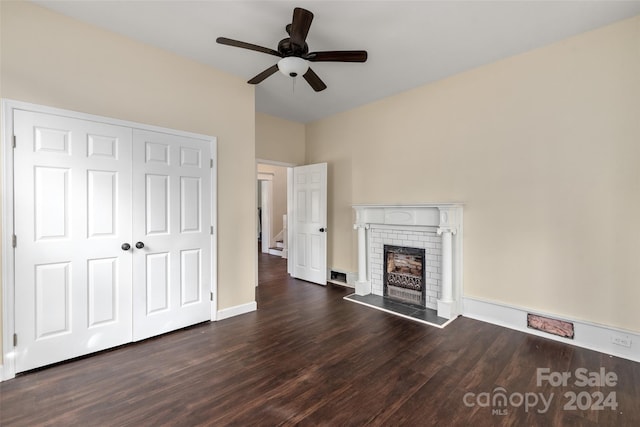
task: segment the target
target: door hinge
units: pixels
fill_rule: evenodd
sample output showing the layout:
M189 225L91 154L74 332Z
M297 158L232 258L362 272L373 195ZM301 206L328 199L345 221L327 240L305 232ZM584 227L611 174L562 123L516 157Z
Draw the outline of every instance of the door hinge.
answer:
M214 301L214 293L212 292L210 292L210 300L213 301Z
M17 246L17 236L14 234L12 237L12 244L13 248L16 248Z
M13 346L16 347L17 347L18 339L18 337L16 333L14 333L13 336Z
M211 158L210 161L210 168L213 168L214 162L213 158Z
M213 235L214 233L214 228L212 225L210 228L210 234Z
M17 140L16 135L13 135L13 148L16 148L16 143L17 145L16 140Z

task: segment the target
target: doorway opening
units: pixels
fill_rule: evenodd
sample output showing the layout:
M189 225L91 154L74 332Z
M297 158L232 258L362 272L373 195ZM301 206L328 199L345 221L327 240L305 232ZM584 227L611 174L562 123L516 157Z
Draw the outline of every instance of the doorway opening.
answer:
M264 256L280 257L287 260L287 270L289 274L289 249L290 245L289 234L290 203L291 197L291 177L293 165L263 160L257 160L257 191L256 234L258 252ZM260 281L256 280L256 284Z
M293 277L323 285L327 283L326 253L327 209L326 197L327 189L327 163L299 166L270 162L257 161L257 192L260 196L256 204L259 208L255 222L260 240L260 254L274 253L287 258L287 273ZM259 282L258 271L256 267L256 287Z

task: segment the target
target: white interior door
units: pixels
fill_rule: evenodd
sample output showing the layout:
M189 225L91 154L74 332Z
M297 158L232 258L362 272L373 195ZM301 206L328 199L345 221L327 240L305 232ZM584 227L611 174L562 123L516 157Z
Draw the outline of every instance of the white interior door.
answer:
M326 256L327 236L327 163L321 163L293 168L293 243L294 247L293 266L293 276L300 279L320 284L326 286L327 266Z
M197 323L210 320L211 260L211 151L209 145L201 140L168 134L135 129L133 138L134 152L133 204L134 208L134 246L133 339L138 340Z
M15 332L17 336L15 368L19 372L130 342L132 335L132 261L129 253L121 250L121 245L131 238L131 129L123 127L32 112L14 111L14 133L16 137L14 156L15 262Z

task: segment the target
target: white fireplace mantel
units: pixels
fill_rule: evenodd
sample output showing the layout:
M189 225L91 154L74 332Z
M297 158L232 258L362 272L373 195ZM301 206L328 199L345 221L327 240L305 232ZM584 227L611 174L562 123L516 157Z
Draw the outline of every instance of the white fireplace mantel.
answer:
M462 219L463 203L425 203L423 204L388 204L382 205L366 204L353 205L356 215L354 228L358 230L358 279L356 283L356 295L366 295L371 293L371 282L367 261L369 257L369 247L367 243L369 231L372 226L383 226L391 228L407 229L428 227L435 228L437 234L442 235L441 280L441 296L437 302L438 316L448 319L454 318L461 313L462 287Z

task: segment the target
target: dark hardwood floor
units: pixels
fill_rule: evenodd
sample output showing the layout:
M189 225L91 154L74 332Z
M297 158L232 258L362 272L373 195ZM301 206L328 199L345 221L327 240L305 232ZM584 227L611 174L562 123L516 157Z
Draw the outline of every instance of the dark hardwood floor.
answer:
M258 311L222 321L198 325L166 335L18 376L0 384L0 425L5 426L117 426L202 425L223 426L328 425L489 426L493 425L534 426L640 426L640 364L461 317L442 330L342 300L351 290L331 285L323 287L287 278L284 260L260 253L260 285L257 290ZM614 372L618 378L615 386L598 385L582 387L576 384L575 371L582 367L588 372ZM551 372L571 372L567 386L537 385L536 368L549 368ZM565 409L570 400L564 393L576 393L578 406L589 407L613 391L618 409ZM499 406L501 394L507 397L506 406ZM540 396L551 403L546 408Z

